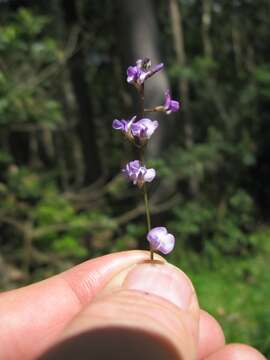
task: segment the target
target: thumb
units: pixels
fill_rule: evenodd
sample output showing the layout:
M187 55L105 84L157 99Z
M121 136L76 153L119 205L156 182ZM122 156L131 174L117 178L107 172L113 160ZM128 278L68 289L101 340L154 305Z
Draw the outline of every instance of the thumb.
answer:
M196 295L190 280L184 273L168 263L154 262L145 262L118 274L106 287L70 324L66 330L61 341L41 359L72 359L76 356L82 359L106 359L111 358L119 360L126 359L139 359L172 360L176 359L187 360L196 359L197 347L197 338L199 318L199 309Z

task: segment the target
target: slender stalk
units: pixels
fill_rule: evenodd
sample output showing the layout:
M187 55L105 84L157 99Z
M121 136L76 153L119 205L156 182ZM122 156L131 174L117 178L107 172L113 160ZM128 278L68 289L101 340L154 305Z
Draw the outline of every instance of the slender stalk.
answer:
M143 83L140 87L139 91L140 99L140 105L139 114L138 114L140 119L141 118L142 118L144 114L144 85Z
M146 215L147 224L148 232L151 230L151 219L149 203L148 197L147 188L146 184L143 185L144 199ZM154 252L151 248L151 245L150 247L150 260L154 260Z
M143 187L144 199L145 208L147 225L148 233L151 229L151 219L149 203L147 188L146 184L144 183ZM144 85L142 84L139 91L140 99L140 106L139 117L142 118L144 114L145 109L144 108ZM144 151L145 147L143 145L140 149L140 160L143 165L144 163ZM154 252L151 248L151 245L150 247L150 260L154 260Z
M147 226L149 232L151 229L151 223L150 210L148 197L147 188L147 187L145 183L143 187L144 196L145 206L146 214Z
M144 112L148 113L155 112L160 112L154 108L150 109L144 109Z
M163 112L165 111L163 106L157 106L157 107L149 109L144 109L145 114L146 113L157 112Z

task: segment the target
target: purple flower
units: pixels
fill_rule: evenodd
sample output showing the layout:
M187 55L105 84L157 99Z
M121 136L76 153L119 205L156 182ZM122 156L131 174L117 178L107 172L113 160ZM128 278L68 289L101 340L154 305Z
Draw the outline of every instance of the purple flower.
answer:
M151 61L148 57L144 59L140 59L136 61L136 65L128 67L127 72L127 81L128 83L132 83L136 86L141 86L147 78L151 77L153 75L164 67L164 66L163 62L157 65L152 69L151 68Z
M123 132L125 136L126 136L130 139L133 139L133 136L131 130L132 125L136 118L136 115L129 120L125 120L123 119L119 120L117 119L113 120L112 127L115 129Z
M147 235L147 239L149 242L152 250L162 252L163 254L167 254L171 252L173 250L175 243L175 238L172 234L168 233L167 229L164 227L157 227L150 230Z
M135 115L132 119L128 120L120 119L122 120L115 119L112 124L112 127L115 129L123 132L125 136L126 136L131 140L135 137L139 138L141 141L145 141L149 139L155 131L159 125L157 121L153 121L147 118L144 118L136 122L133 122L137 119Z
M173 112L177 112L180 108L180 103L178 101L174 100L171 99L170 91L168 89L165 93L165 100L164 109L166 112L166 114L169 114Z
M151 168L152 169L147 169L146 167L142 166L139 160L135 160L129 162L122 171L125 176L136 185L141 188L144 184L146 182L150 182L155 178L156 174L156 173L155 169Z
M128 66L127 73L127 82L129 83L136 82L138 81L140 77L141 71L138 67L139 66L130 66L129 68Z
M146 140L150 138L157 128L159 126L158 121L153 121L147 118L144 118L136 122L131 125L131 129L132 135L141 139L142 140Z

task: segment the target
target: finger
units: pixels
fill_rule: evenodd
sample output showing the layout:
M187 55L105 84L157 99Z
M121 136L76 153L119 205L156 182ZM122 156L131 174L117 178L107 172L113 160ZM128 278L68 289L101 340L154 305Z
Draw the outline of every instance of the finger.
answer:
M0 299L0 334L1 340L0 359L33 359L52 343L70 320L77 314L114 275L125 268L144 260L149 256L147 252L137 251L131 251L108 255L81 264L63 273L41 282L26 287L1 294Z
M241 344L229 344L220 349L216 352L209 356L204 359L206 360L267 360L262 354L252 347L247 345Z
M119 360L126 359L152 359L189 360L197 358L197 351L199 316L199 308L196 295L191 282L183 272L168 264L154 263L147 263L138 265L123 276L118 276L118 282L106 289L91 302L71 323L66 329L60 342L41 359L72 359L76 356L81 359L93 358L98 360L111 358L113 356Z
M198 359L201 360L213 353L225 345L225 339L224 334L221 327L217 321L217 320L213 318L210 314L205 311L201 310L200 312L199 333Z

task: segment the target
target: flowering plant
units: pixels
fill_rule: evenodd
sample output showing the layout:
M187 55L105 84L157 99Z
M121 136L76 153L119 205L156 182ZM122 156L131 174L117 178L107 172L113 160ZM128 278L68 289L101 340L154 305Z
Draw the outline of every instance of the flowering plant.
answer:
M165 90L165 101L163 106L157 106L152 109L145 109L144 102L144 85L145 81L164 68L164 64L160 63L152 68L150 58L136 60L136 65L128 67L127 72L127 82L131 84L137 89L140 99L140 107L138 114L129 119L117 119L113 120L112 127L116 130L120 131L125 137L139 149L139 160L135 160L128 162L122 171L126 178L139 188L143 190L146 215L147 225L148 230L147 239L150 244L150 259L154 260L154 251L159 251L166 255L173 250L175 243L175 237L167 231L166 227L156 227L151 229L151 221L149 203L148 199L147 184L153 181L156 176L156 170L152 168L148 169L145 164L144 157L145 149L149 140L157 129L159 125L158 121L149 119L144 116L145 112L163 112L167 114L180 110L180 103L172 99L169 90Z

